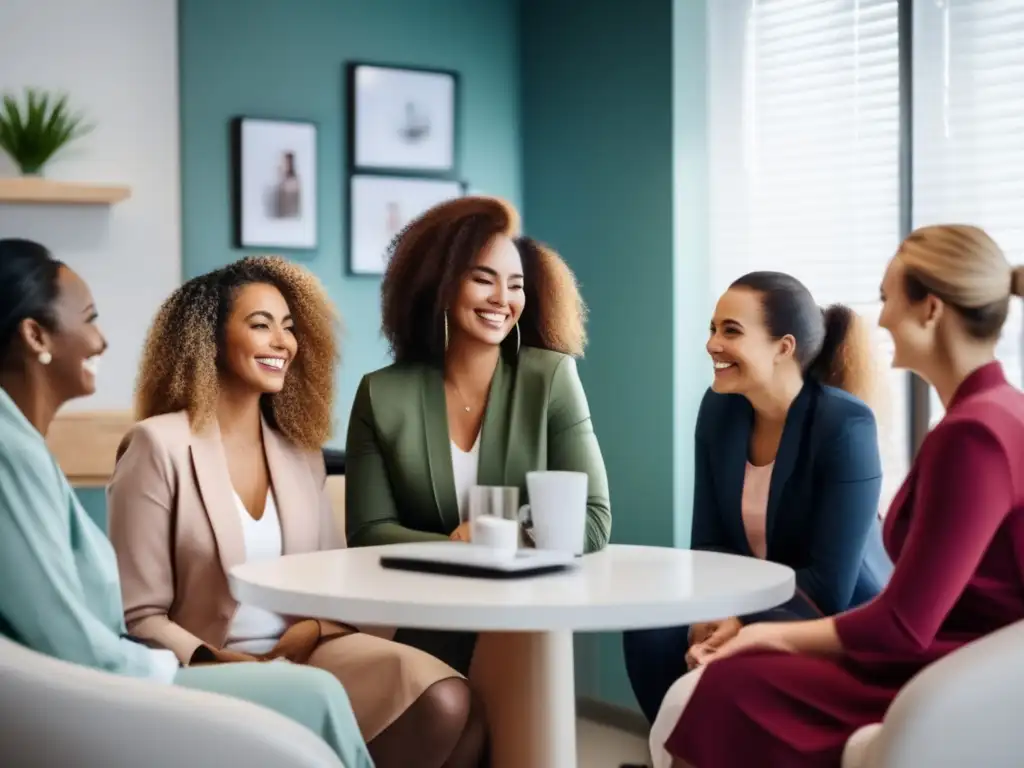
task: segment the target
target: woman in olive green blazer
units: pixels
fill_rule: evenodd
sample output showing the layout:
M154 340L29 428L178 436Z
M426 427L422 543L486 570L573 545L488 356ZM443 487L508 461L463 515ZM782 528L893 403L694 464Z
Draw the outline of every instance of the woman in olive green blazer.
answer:
M447 539L460 523L449 441L443 372L427 366L394 365L363 377L352 412L346 456L347 524L350 547ZM517 360L500 359L494 373L480 437L478 485L517 485L525 493L525 473L537 469L575 470L589 473L588 506L585 552L597 551L607 544L611 520L605 469L574 360L560 353L523 346Z
M395 241L382 286L383 330L393 351L394 364L365 376L358 389L350 420L346 451L346 514L349 546L440 540L469 541L465 499L471 485L508 485L520 487L521 501L527 501L526 474L536 469L585 471L589 478L585 552L598 551L608 544L611 522L607 475L574 359L583 353L585 309L571 271L555 252L519 234L519 216L509 204L493 198L465 197L440 204L412 223Z

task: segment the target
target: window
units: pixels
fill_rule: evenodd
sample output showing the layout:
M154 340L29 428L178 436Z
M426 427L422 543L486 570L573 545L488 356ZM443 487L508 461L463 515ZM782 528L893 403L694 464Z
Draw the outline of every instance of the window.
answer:
M1024 259L1024 4L1017 0L923 0L914 3L913 106L913 225L963 221L983 227L998 242L1012 263ZM1011 301L1011 315L997 351L1010 381L1021 386L1021 301ZM943 407L932 389L929 416L933 425L943 414Z
M899 54L897 0L711 0L708 4L711 255L713 290L720 292L740 274L761 268L788 272L805 283L821 305L840 301L861 312L874 327L877 319L879 282L900 240L899 99ZM886 485L882 502L883 510L906 473L908 445L907 375L901 372L890 373L890 412L879 419ZM885 366L891 356L887 338L877 331Z

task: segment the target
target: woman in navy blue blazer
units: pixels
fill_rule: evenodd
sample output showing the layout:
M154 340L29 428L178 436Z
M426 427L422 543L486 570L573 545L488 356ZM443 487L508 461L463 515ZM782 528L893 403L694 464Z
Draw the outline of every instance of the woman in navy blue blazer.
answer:
M626 665L633 690L647 719L652 723L670 686L749 622L805 619L834 614L868 601L882 589L893 567L882 546L878 514L882 475L875 416L866 402L877 380L867 328L855 313L840 304L820 310L804 285L787 274L757 271L735 281L717 303L707 347L715 368L714 384L703 398L697 422L695 484L691 548L764 558L787 565L796 570L797 593L787 604L767 612L696 625L627 632L623 638Z

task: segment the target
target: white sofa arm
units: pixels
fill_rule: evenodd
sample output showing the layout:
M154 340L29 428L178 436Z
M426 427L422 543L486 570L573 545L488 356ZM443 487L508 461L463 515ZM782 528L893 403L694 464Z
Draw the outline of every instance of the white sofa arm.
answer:
M849 741L843 768L957 768L982 765L986 768L1015 768L1024 764L1024 728L1020 719L1024 711L1024 620L965 646L922 671L905 686L889 708L881 728L870 734L870 744L863 744L865 734L859 732ZM854 762L853 752L861 750L864 754Z
M245 768L345 768L332 750L314 732L266 708L228 697L111 674L52 659L0 636L0 765L25 767L76 766L83 768L160 768L241 766Z

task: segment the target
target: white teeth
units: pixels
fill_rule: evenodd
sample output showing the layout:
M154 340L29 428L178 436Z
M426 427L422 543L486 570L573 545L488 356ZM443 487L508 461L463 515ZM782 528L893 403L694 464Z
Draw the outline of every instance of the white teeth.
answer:
M95 377L98 374L100 358L99 354L83 360L82 368Z
M260 363L269 367L272 367L278 370L282 370L284 366L285 360L277 358L260 357L255 359Z
M731 367L735 364L727 362L714 361L714 368L717 370L723 370Z
M503 323L507 317L505 315L500 313L486 312L478 312L478 315L484 319L496 323Z

